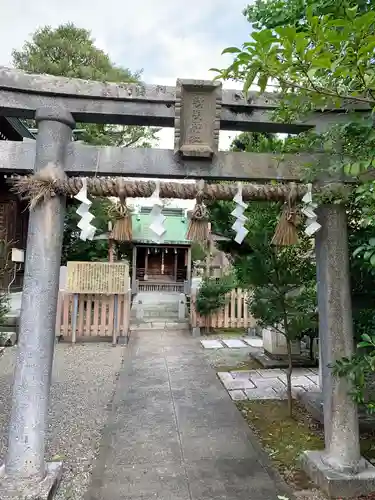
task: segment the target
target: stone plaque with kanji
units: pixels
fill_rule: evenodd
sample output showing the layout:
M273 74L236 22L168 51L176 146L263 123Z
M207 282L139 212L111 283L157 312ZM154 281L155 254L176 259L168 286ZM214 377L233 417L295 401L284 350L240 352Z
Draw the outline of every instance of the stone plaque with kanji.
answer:
M175 153L179 153L182 157L211 158L218 150L220 123L220 117L222 97L222 88L220 82L215 82L196 80L177 80L175 110Z

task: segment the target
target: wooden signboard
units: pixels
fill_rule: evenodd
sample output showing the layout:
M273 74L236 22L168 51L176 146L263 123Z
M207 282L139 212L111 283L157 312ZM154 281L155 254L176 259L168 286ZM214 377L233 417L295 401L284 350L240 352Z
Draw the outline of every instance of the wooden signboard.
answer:
M112 263L92 262L73 262L67 262L67 284L66 291L71 293L104 294L123 294L127 292L129 287L129 267L127 262Z

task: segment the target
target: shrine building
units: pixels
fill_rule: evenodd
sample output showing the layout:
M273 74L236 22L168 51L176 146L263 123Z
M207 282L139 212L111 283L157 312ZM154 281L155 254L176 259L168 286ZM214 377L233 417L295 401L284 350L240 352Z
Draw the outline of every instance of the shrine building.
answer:
M159 291L183 291L190 285L191 275L191 242L187 240L188 220L185 209L165 207L162 212L165 217L164 227L166 232L157 241L149 228L152 222L151 207L142 207L139 212L132 215L132 245L133 249L132 266L132 289L135 293L142 290Z
M11 248L16 248L26 251L27 233L29 213L26 202L21 201L15 193L11 192L7 183L7 175L3 173L0 177L0 268L6 271L0 277L0 288L5 289L10 285L13 291L22 290L24 267L22 263L15 268L11 261ZM0 116L0 141L12 141L35 140L34 134L17 118L5 117Z

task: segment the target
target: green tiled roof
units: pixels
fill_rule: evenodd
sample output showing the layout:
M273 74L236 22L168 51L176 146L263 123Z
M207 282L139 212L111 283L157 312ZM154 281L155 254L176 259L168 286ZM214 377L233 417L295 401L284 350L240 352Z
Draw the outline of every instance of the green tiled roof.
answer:
M164 224L166 231L161 238L160 244L183 244L188 245L191 243L186 238L188 227L188 220L183 214L169 213L166 211L162 213L166 216ZM150 230L149 227L151 223L151 218L149 213L142 213L132 214L132 241L140 243L155 243L153 240L153 234Z

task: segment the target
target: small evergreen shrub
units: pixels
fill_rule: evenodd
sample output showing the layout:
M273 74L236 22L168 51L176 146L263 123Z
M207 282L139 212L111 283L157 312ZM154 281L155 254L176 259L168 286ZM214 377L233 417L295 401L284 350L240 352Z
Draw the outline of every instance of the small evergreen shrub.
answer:
M224 307L226 302L226 296L232 289L236 287L236 280L234 275L227 275L220 278L205 278L202 283L197 295L196 306L197 312L202 316L208 316Z

